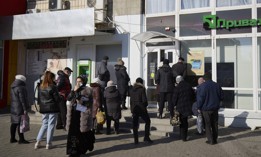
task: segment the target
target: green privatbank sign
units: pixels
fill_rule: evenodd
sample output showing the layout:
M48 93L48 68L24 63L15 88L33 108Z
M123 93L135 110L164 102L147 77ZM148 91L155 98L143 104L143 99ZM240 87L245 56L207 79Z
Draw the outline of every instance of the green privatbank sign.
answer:
M247 27L252 26L250 27L257 26L261 26L261 18L257 19L249 19L235 20L231 20L221 19L219 18L215 15L206 15L204 16L203 17L203 22L205 26L205 28L210 29L223 29L223 28L227 29L243 27Z

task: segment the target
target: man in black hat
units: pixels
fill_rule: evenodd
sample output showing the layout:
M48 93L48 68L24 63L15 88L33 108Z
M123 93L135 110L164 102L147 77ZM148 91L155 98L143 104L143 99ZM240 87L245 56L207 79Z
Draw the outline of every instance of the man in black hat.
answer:
M60 70L57 72L58 76L57 82L57 86L59 93L63 99L61 101L59 105L60 111L58 114L57 121L56 129L65 129L66 123L66 116L67 110L66 103L67 97L69 94L71 90L71 84L69 78L72 72L73 72L69 67L65 67L63 71L61 70Z
M175 78L179 75L183 77L184 80L186 76L186 64L184 62L184 58L180 57L179 56L178 62L172 66L172 68L174 75Z
M168 108L170 112L171 117L170 118L174 116L174 113L172 109L173 108L172 101L172 97L174 85L174 76L171 68L169 65L169 61L168 59L164 59L163 62L163 66L161 66L157 72L155 82L156 80L156 84L159 85L160 100L159 107L159 114L158 118L160 119L164 118L162 117L164 105L166 99L168 102Z

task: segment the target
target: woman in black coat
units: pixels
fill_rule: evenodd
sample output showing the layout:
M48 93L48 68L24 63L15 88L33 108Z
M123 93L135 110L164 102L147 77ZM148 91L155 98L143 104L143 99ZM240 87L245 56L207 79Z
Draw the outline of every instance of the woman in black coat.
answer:
M19 143L20 144L25 144L30 143L24 139L24 134L22 133L20 133L20 129L19 128L21 120L21 115L27 114L27 113L30 109L27 96L26 83L25 85L26 80L25 76L21 75L17 75L15 76L15 80L11 85L11 125L10 129L11 135L10 143L14 143L18 141L15 138L16 130L18 127Z
M120 93L121 97L121 99L122 109L126 110L127 108L125 104L126 104L126 97L128 89L128 84L130 80L129 76L126 71L126 67L124 66L124 62L120 59L119 59L117 64L114 67L117 80L117 87Z
M174 88L173 101L173 105L176 106L176 110L179 112L180 118L180 123L181 121L180 128L180 135L183 141L187 141L188 123L188 116L191 116L192 114L192 105L195 99L195 94L193 89L191 85L184 81L182 75L181 77L180 75L176 77L176 81L177 85L175 89Z

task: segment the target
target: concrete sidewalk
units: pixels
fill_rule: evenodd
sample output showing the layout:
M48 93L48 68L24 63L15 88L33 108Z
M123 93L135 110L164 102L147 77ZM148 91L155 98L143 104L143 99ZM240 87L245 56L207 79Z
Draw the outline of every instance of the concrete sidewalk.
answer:
M190 140L186 142L179 140L177 133L172 137L163 137L153 136L151 137L154 143L149 145L142 142L144 136L140 136L141 143L136 146L133 143L133 137L131 133L121 133L118 135L96 135L96 141L94 149L92 152L87 152L85 156L114 157L172 157L170 156L193 157L197 156L204 157L212 156L210 157L256 157L261 156L261 129L253 131L249 129L227 128L219 127L219 137L217 145L209 145L205 143L206 139L204 136L194 135L195 128L190 128L189 131ZM35 124L31 124L31 130L25 134L25 138L31 142L30 144L21 144L15 143L13 144L9 143L10 137L10 115L7 113L0 113L0 124L1 128L0 135L0 157L12 157L16 156L23 157L66 157L66 136L67 132L62 130L55 130L53 145L56 147L48 151L44 148L34 150L35 139L41 125ZM17 140L18 136L16 136Z

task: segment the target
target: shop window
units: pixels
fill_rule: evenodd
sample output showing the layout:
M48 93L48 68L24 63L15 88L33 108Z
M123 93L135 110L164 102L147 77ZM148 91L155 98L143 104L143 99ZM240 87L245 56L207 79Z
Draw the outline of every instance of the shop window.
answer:
M217 82L223 87L234 88L232 87L241 88L249 88L249 89L253 88L253 83L251 80L253 79L252 50L252 38L233 38L231 39L218 39L217 42ZM233 89L224 91L225 97L223 107L227 108L248 109L252 109L252 90L246 91L235 91Z
M257 3L261 3L261 0L257 0Z
M209 15L212 13L208 12L206 13L188 14L184 15L180 15L180 36L192 36L207 35L211 35L211 31L209 30L204 29L202 22L202 17L205 15Z
M147 80L147 86L155 86L155 78L158 67L157 61L158 62L157 52L149 52L148 54L147 67L148 70L147 77L148 75Z
M175 11L175 1L177 0L147 0L146 3L146 13L149 14L164 13L171 12Z
M252 0L217 0L216 3L217 7L234 6L247 5L251 4Z
M210 0L182 0L181 3L181 9L187 9L198 8L209 7L210 5Z
M257 19L261 19L261 8L257 8ZM257 29L258 32L261 32L261 26L259 25ZM261 0L260 0L261 1ZM261 3L261 2L260 3Z
M240 10L224 11L220 11L216 13L216 14L219 19L225 19L227 22L227 20L238 21L246 19L251 19L251 9L243 9L245 10ZM236 27L233 26L228 29L224 28L221 28L217 29L217 34L228 34L245 33L251 33L252 31L252 27L250 26L246 27L242 26Z
M146 19L147 31L153 31L160 32L164 34L170 35L171 36L175 36L175 30L176 32L175 25L175 16L165 16L161 17L151 17Z

